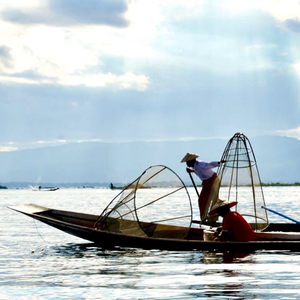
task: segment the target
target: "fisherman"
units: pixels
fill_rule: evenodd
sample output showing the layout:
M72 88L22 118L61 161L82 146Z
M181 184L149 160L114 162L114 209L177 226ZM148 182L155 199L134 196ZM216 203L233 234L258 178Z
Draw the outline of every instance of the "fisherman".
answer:
M213 207L209 214L212 215L218 214L219 216L223 217L222 227L218 227L218 228L214 234L215 238L214 241L255 241L256 237L255 233L249 224L242 215L235 211L234 212L229 209L237 204L237 202L232 202L224 200L218 199L217 203Z
M181 161L181 163L186 162L187 167L186 170L189 174L193 172L202 180L202 187L201 192L198 199L198 203L200 212L200 217L203 222L206 219L210 206L213 206L216 202L218 198L219 189L219 185L220 181L217 175L212 169L219 166L221 163L220 161L204 162L206 161L196 160L200 155L192 153L187 153Z

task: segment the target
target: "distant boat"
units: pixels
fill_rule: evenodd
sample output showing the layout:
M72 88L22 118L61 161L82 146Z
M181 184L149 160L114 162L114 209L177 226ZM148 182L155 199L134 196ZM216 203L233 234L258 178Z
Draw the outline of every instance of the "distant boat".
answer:
M55 191L59 189L58 187L48 187L36 186L32 187L34 186L30 186L33 191Z
M124 186L114 186L112 182L110 185L111 190L112 189L124 189Z

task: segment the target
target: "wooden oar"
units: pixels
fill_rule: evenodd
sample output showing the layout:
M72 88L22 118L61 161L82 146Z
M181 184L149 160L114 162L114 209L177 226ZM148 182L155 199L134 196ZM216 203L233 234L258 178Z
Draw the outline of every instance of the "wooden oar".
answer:
M192 176L190 172L186 171L189 173L190 178L192 182L198 197L199 199L199 193L196 185ZM202 223L201 220L192 220L192 223L196 223L200 224Z
M199 199L199 193L196 185L192 176L190 172L188 172L191 180L192 182L198 197Z
M285 218L290 220L298 224L300 224L300 222L287 216L285 216L285 215L275 211L271 209L267 208L263 206L260 207L262 208L273 213Z

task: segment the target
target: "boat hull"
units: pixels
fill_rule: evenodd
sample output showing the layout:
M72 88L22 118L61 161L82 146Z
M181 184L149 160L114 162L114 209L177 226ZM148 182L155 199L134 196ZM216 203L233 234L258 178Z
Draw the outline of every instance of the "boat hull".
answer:
M224 242L204 241L202 236L203 230L191 228L191 234L186 239L147 237L136 236L123 234L96 229L93 226L98 217L97 215L84 214L73 212L59 210L55 210L31 204L15 207L8 207L67 233L92 242L104 248L123 247L135 248L168 250L179 251L186 251L203 250L201 251L239 252L248 253L259 250L287 250L295 252L300 252L300 241L290 240L264 240L249 242L238 242L230 241Z

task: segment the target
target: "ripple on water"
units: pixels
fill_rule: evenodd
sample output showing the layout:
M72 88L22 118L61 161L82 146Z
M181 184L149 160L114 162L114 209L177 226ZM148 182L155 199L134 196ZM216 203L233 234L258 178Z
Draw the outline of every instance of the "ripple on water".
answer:
M30 191L14 191L4 192L0 214L1 237L0 266L0 299L119 299L183 299L204 298L231 299L299 299L300 266L300 254L280 251L263 251L243 257L229 259L220 254L197 251L186 252L130 249L103 249L64 233L5 208L9 205L30 202L42 205L64 209L89 212L100 211L111 200L113 195L108 191L103 192L99 189L89 190L70 190L49 194L45 192L45 197ZM276 195L281 199L280 205L281 212L295 202L300 189L292 189L290 195L288 189L281 190L269 189L265 194L266 199L271 199L277 206ZM291 217L297 219L296 208L288 212ZM99 198L102 202L103 207L100 207Z

